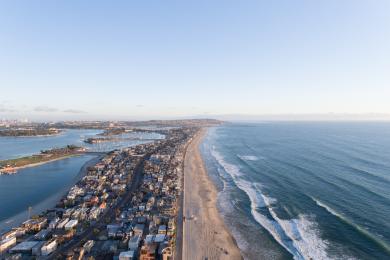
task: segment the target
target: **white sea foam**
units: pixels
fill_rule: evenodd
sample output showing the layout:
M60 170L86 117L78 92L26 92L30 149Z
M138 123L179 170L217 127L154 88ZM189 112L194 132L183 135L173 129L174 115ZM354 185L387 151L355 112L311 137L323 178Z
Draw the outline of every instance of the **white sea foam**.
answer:
M245 161L257 161L261 159L262 160L266 159L264 158L266 157L260 157L252 155L237 155L239 158Z
M225 180L223 182L227 184L225 185L223 190L218 195L218 201L219 205L223 210L223 212L229 214L233 214L235 209L234 210L235 204L236 202L232 201L227 191L228 187L228 185ZM234 236L235 239L241 250L246 251L249 249L249 244L245 238L237 229L234 225L230 225L230 227L231 231Z
M318 200L312 197L311 197L316 203L319 206L325 209L331 214L335 216L340 218L341 219L345 220L344 216L341 214L337 212L325 204Z
M292 239L294 246L303 257L305 259L330 259L327 254L326 250L328 246L326 241L321 239L319 235L318 227L317 223L311 220L309 216L303 215L299 215L298 219L284 220L275 217L275 214L272 214L284 231L288 237Z
M278 217L272 208L272 206L277 202L276 199L264 195L261 191L261 185L258 183L252 183L241 178L243 174L238 166L229 163L224 160L223 156L214 149L211 152L213 156L223 168L232 178L237 187L246 193L250 200L251 204L251 213L255 220L269 232L273 236L275 240L293 255L295 259L330 259L326 253L327 245L327 241L323 240L319 237L318 225L312 220L310 216L304 215L300 215L298 218L289 220L283 220ZM260 213L257 209L267 207L273 219L271 219Z

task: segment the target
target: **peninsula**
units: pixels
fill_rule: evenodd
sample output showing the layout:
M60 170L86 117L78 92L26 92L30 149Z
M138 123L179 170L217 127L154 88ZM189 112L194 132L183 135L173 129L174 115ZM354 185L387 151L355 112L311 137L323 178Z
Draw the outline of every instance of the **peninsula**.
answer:
M50 161L62 159L70 156L74 156L79 155L85 152L86 150L85 148L72 145L67 145L66 147L60 148L56 148L48 150L43 151L42 150L40 154L36 154L29 156L19 158L0 161L0 174L12 174L16 173L18 169L22 168L35 166L44 163L50 162Z
M5 136L12 137L18 137L39 136L49 136L58 134L62 131L61 130L56 128L36 128L33 127L29 128L13 128L0 130L0 136L7 137Z
M88 168L86 175L71 188L57 204L56 207L31 217L21 224L0 235L0 258L25 257L47 259L180 259L212 259L241 259L239 251L216 209L216 191L208 178L199 153L198 148L204 133L203 129L209 125L209 121L200 120L196 121L182 121L182 126L168 129L163 139L109 152ZM81 147L69 147L44 151L38 157L37 162L43 162L45 157L53 158L82 153ZM26 163L22 163L20 159L15 162L7 161L15 166L31 163L32 158L28 158ZM193 242L193 247L188 247Z
M116 142L130 140L139 140L143 141L150 140L154 140L154 138L146 139L148 138L134 137L103 137L99 138L99 137L97 138L88 138L84 140L84 142L90 144L94 144L108 142Z
M124 128L110 128L105 130L103 130L105 131L97 135L103 136L107 136L120 135L125 133L128 131Z

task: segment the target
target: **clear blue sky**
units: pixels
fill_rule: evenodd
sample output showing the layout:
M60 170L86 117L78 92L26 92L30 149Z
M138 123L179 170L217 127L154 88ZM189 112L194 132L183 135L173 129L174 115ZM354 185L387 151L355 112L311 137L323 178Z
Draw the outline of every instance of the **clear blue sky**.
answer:
M198 0L194 1L85 1L75 0L53 1L12 0L0 2L0 117L59 118L119 118L123 119L204 115L240 114L253 115L261 114L390 113L390 0L383 0L261 1Z

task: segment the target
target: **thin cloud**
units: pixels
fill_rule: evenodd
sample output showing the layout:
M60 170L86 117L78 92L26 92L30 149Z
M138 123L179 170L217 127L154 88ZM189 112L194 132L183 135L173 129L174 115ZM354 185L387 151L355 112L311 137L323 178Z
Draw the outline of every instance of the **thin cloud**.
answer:
M0 113L9 113L18 112L16 110L0 106Z
M135 106L138 108L141 108L145 106L140 104Z
M11 113L16 112L18 111L9 106L5 105L6 102L2 101L4 102L0 103L0 113Z
M55 108L44 106L38 106L34 108L34 111L37 112L57 112L58 110L59 109Z
M79 114L86 113L86 112L82 110L72 109L68 109L61 111L65 113Z

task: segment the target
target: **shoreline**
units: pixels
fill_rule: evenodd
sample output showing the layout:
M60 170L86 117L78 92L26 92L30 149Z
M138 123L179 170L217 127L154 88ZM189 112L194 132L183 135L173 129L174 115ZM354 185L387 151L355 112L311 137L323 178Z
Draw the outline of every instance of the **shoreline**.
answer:
M234 238L225 223L217 208L218 190L208 174L200 151L200 146L207 131L207 128L202 128L193 139L187 148L184 164L184 174L183 223L183 240L182 259L243 259L242 255Z
M83 164L78 173L68 185L64 186L61 190L40 202L32 206L32 215L40 214L55 207L61 198L68 192L70 188L80 180L87 172L87 168L97 163L104 155L97 155L96 157L92 158ZM0 221L0 234L4 231L10 230L14 227L18 226L22 223L28 219L28 210L25 210L7 219Z

